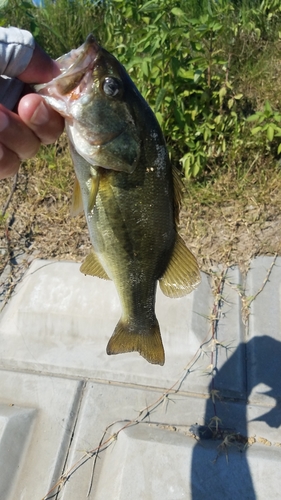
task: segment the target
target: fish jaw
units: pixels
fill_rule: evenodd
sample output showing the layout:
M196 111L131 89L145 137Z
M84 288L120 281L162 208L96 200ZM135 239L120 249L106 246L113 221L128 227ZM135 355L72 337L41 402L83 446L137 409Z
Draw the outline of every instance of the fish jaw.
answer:
M71 118L70 108L70 101L78 97L79 93L83 92L83 96L87 95L87 91L90 84L90 73L95 63L100 47L93 35L89 35L84 44L78 48L73 50L57 59L57 63L61 73L51 81L44 84L35 85L36 92L40 93L53 108L66 118Z

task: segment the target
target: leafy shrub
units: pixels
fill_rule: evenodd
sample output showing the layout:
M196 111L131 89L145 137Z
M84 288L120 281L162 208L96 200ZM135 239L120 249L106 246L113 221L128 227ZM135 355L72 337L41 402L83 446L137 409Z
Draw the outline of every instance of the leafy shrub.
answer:
M244 72L253 65L266 44L272 39L276 40L281 24L281 10L279 0L248 1L208 0L109 0L98 1L86 0L44 0L44 8L37 8L29 1L10 0L2 12L1 25L13 24L31 30L37 40L52 57L57 57L82 43L89 32L93 32L105 47L116 55L126 68L142 94L154 110L165 135L173 162L180 162L186 177L198 176L216 166L225 166L243 147L260 148L262 136L258 133L251 136L247 117L249 113L248 98L239 88ZM268 121L262 125L267 127L267 140L269 145L272 127ZM275 137L277 132L273 125Z

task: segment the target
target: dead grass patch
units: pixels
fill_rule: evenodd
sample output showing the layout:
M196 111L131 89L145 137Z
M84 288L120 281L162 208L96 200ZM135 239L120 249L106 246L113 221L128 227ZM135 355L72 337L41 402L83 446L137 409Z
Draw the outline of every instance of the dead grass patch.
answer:
M255 165L255 172L238 172L233 168L228 171L215 174L212 179L204 182L192 181L186 182L180 221L180 231L190 248L198 258L201 270L207 272L216 265L222 264L227 266L237 264L244 273L247 269L250 261L254 256L281 254L281 204L280 200L281 184L280 167L270 164L269 159L266 164ZM74 175L65 135L54 146L42 148L38 157L23 164L18 177L17 187L4 216L1 221L1 236L0 241L1 271L10 259L15 259L24 252L28 256L34 256L47 259L82 261L91 247L84 215L72 218L70 212ZM0 182L0 207L4 206L12 188L13 180L9 179Z

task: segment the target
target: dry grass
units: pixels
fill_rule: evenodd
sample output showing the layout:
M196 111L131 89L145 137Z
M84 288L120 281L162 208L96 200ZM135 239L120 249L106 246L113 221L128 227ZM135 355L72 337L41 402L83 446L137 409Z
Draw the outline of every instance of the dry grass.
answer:
M280 199L281 185L281 173L279 168L269 164L255 167L255 172L244 173L231 171L217 174L203 184L193 180L186 183L180 222L180 230L188 245L198 258L202 270L207 272L218 264L230 265L238 264L242 272L246 271L250 260L257 255L281 254L281 203ZM27 256L49 259L82 261L90 247L90 242L84 216L70 217L70 210L74 176L65 136L55 146L42 149L38 157L22 165L18 179L17 187L5 214L1 221L1 271L8 262L16 263L18 255L27 254ZM4 206L14 182L10 179L0 182L0 207Z
M268 170L256 168L254 172L238 177L237 173L232 171L220 174L215 180L208 183L204 186L190 183L186 185L186 190L181 219L181 230L184 237L199 260L201 269L206 271L217 264L232 265L237 264L242 272L246 272L251 259L259 255L268 255L281 254L281 202L280 198L281 174L279 167L268 166Z
M23 247L27 253L34 253L41 258L76 260L82 260L90 244L83 215L75 218L70 217L70 210L74 175L70 157L66 145L66 140L64 136L60 142L51 148L42 148L40 156L22 165L18 179L17 188L6 212L2 225L5 230L1 240L2 255L8 252L15 254ZM8 179L1 182L0 187L0 206L4 205L5 200L8 196L12 185L12 180Z

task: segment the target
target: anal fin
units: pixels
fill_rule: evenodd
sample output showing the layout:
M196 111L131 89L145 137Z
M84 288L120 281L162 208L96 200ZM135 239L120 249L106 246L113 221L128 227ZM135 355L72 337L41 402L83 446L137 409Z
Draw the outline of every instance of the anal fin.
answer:
M102 266L97 256L93 250L91 250L91 251L86 258L82 264L80 268L80 271L84 274L98 277L106 280L110 280L110 279L105 271Z
M181 237L177 235L172 255L163 276L159 280L159 284L162 291L166 296L173 298L179 298L189 293L194 290L201 280L200 273L196 258L194 256L186 246Z
M157 322L147 331L139 332L134 331L127 323L121 319L117 325L114 332L107 345L107 354L111 355L114 354L126 353L136 351L138 351L149 363L163 365L165 361L165 355L160 332L159 326Z

